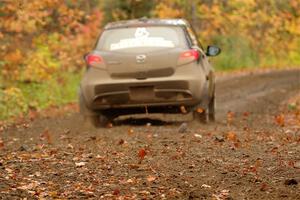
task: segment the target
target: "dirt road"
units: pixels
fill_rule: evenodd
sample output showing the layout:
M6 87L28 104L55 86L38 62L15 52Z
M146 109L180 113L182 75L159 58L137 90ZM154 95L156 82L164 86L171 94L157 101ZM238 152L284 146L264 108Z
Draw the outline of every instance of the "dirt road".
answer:
M219 77L217 85L217 123L199 124L191 120L191 116L174 115L162 115L136 116L118 119L112 128L94 130L84 125L79 115L71 112L63 116L48 118L40 118L28 123L8 128L0 133L3 142L0 148L0 199L28 198L63 199L175 199L300 199L300 125L288 126L280 126L274 122L274 116L281 113L282 103L300 91L300 70L291 70L266 73Z

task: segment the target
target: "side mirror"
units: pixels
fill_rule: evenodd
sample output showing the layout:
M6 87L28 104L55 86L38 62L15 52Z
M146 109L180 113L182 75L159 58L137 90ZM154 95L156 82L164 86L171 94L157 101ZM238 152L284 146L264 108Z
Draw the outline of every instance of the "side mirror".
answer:
M216 56L221 53L221 49L219 47L215 46L211 45L213 46L208 46L207 49L206 55L209 56Z

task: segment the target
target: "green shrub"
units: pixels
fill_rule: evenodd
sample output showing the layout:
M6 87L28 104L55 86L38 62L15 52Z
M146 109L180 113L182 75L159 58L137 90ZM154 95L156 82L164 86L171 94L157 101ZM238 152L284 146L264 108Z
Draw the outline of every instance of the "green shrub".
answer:
M80 79L82 73L70 73L65 72L60 74L57 73L51 76L51 78L41 83L33 82L28 83L20 82L16 83L14 87L11 87L0 91L0 120L6 120L12 117L27 113L29 109L34 109L39 110L44 109L50 106L58 106L77 101L77 97Z
M214 63L215 68L218 70L230 70L240 68L251 67L255 67L259 66L259 57L257 53L257 50L252 48L250 44L246 39L239 36L219 36L214 38L213 39L213 44L218 44L218 46L222 48L222 53L218 56L217 57L212 59Z
M11 87L4 90L0 90L0 120L7 119L11 117L19 115L27 111L28 109L25 98L22 92L19 88L13 87Z
M62 105L68 103L77 101L77 92L81 76L81 73L63 73L61 74L57 74L47 81L43 83L36 83L26 84L22 83L18 86L23 92L26 100L26 104L33 108L38 109L43 109L55 105Z

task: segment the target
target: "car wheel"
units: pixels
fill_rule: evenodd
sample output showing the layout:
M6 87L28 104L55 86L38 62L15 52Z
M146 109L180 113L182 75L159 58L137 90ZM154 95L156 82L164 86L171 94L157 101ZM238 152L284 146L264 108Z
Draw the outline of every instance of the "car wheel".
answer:
M216 103L215 96L214 94L210 101L208 107L208 113L209 121L210 121L214 122L215 120L215 107Z
M79 98L79 102L80 112L83 116L84 117L84 121L86 121L92 125L93 126L97 128L105 127L113 118L99 113L91 110L86 106L84 99L81 93L80 92Z
M193 116L194 120L196 120L198 122L203 123L207 123L208 121L208 114L207 110L203 110L203 109L196 108L193 112Z
M100 115L85 116L85 119L90 122L90 124L94 126L95 128L99 128L107 126L110 121L109 118L103 115L99 114Z

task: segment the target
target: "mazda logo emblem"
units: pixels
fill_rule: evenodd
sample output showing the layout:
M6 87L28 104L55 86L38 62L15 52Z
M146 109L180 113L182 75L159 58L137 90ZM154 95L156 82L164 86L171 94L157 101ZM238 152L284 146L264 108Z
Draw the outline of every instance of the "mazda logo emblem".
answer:
M139 63L145 63L146 57L146 55L137 55L136 58L136 62Z

